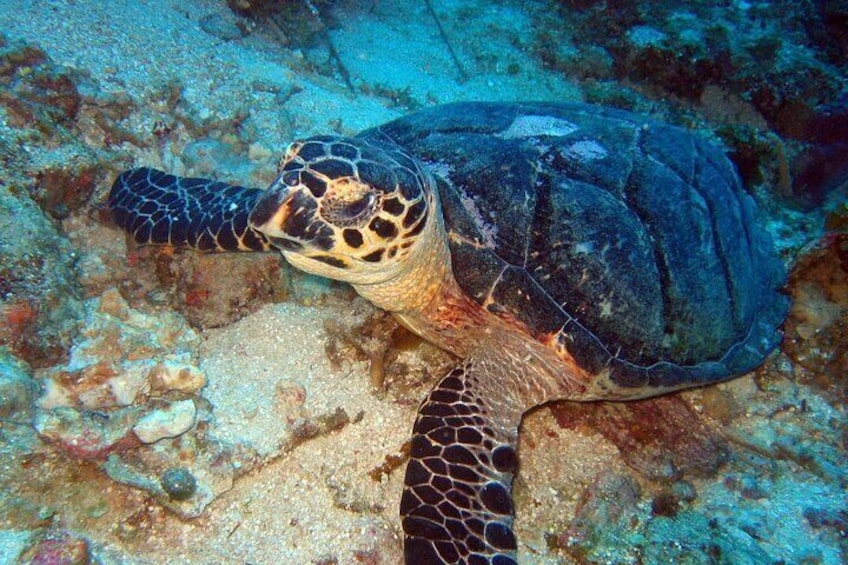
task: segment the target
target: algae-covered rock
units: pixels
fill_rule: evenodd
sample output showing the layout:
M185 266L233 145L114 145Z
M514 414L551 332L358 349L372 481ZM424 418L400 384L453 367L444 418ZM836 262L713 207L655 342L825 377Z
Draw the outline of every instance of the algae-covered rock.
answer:
M42 533L18 558L17 563L29 565L87 565L92 562L88 540L83 537L71 532L63 530L49 530Z
M283 302L293 297L297 275L275 253L229 254L174 253L167 248L151 247L131 248L128 252L127 280L122 286L122 292L133 302L133 298L142 298L149 303L162 304L166 302L195 328L213 328L225 326L241 319L269 303Z
M42 373L44 391L38 403L43 409L65 406L93 409L113 408L141 402L152 393L161 394L174 390L181 394L196 393L205 383L205 376L193 363L200 338L179 315L171 313L152 315L130 308L116 289L109 289L100 296L86 301L83 329L80 339L71 347L69 363L52 368Z
M230 453L218 443L200 441L189 433L172 440L165 440L157 444L159 449L143 448L110 455L102 467L112 480L144 491L156 499L161 505L182 518L194 518L200 516L215 498L232 489L235 473Z
M36 368L53 364L62 360L78 328L78 320L81 313L80 290L75 266L76 256L71 245L58 231L54 225L24 192L20 187L0 182L0 343Z
M114 452L133 448L139 445L139 440L130 430L139 417L139 409L134 407L120 409L106 414L88 411L82 412L71 408L61 407L53 410L37 412L33 424L41 437L73 457L84 459L101 459Z
M559 537L549 542L553 546L565 549L581 563L601 563L606 556L616 555L617 563L638 563L642 551L636 543L624 551L620 546L622 540L629 539L641 542L641 531L647 518L645 511L639 505L641 490L638 483L631 477L611 472L603 472L596 477L594 483L582 493L574 520L569 529Z
M0 420L7 419L23 419L30 413L35 396L38 392L38 388L30 373L29 367L23 362L12 355L8 349L0 346Z
M844 32L845 2L794 3L746 2L719 3L699 2L682 4L656 0L617 3L613 10L604 2L576 0L556 3L556 9L543 12L531 36L535 53L548 68L582 79L590 100L601 92L597 86L603 79L614 85L599 102L634 109L638 105L653 112L660 105L672 120L696 124L705 120L723 130L722 137L742 158L743 169L756 168L756 176L774 177L779 182L765 184L774 194L809 208L820 205L829 193L846 184L848 155L848 97L845 90L845 47L848 43ZM753 128L764 143L758 148L747 142L751 135L747 128Z
M801 382L809 383L838 405L843 404L848 390L848 294L848 204L844 204L838 211L832 214L826 226L828 232L817 247L799 258L790 276L789 289L792 296L792 307L785 325L784 351L802 370L797 370L797 376Z
M20 40L8 40L0 35L0 343L37 369L64 361L67 351L77 332L83 294L77 262L80 255L65 235L60 221L89 204L95 189L108 173L107 163L114 158L114 151L103 151L103 128L93 131L92 123L108 124L107 116L120 111L117 98L99 94L86 72L57 64L39 47Z

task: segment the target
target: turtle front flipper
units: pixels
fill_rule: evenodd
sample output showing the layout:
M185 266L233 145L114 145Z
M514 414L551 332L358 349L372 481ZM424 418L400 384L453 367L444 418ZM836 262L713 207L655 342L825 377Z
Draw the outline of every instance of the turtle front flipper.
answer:
M446 563L508 565L516 563L516 539L513 532L512 480L517 468L517 438L521 412L507 407L507 403L492 403L488 391L478 391L482 369L472 360L467 360L442 379L421 405L416 422L401 504L401 516L405 534L404 551L407 565L441 564Z
M130 233L138 244L166 244L189 247L202 251L264 251L272 248L265 236L248 225L248 217L256 202L264 191L200 178L182 178L149 168L138 168L123 172L114 182L108 200L115 222Z

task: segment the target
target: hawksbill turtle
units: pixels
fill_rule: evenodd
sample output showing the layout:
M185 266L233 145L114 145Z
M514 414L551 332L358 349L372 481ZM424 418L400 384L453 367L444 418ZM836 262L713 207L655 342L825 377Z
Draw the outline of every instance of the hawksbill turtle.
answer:
M375 305L390 312L408 329L461 358L461 362L439 381L419 407L400 509L406 563L508 564L517 562L511 487L517 468L517 435L523 412L552 400L636 399L719 381L753 370L778 343L788 300L779 290L786 275L767 234L754 223L754 205L723 152L683 130L624 111L582 104L544 103L460 103L426 109L350 137L318 136L293 143L282 158L276 179L266 191L141 168L125 171L115 181L108 199L115 220L140 244L167 244L207 251L280 251L291 265L310 273L347 282Z

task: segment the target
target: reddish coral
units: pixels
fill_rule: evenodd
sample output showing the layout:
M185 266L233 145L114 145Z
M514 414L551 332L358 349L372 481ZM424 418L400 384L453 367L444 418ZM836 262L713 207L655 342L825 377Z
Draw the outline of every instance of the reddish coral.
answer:
M137 420L140 412L138 408L133 407L111 412L107 415L89 411L82 412L67 408L61 408L49 413L43 413L36 418L35 426L42 438L48 441L73 457L88 460L102 459L112 453L121 452L137 447L142 444L132 432L132 427Z
M85 430L82 435L72 440L57 445L74 458L91 460L102 459L113 453L118 453L141 446L141 443L133 434L129 434L111 443L95 431L91 430Z
M565 428L574 428L580 425L588 426L601 434L618 447L625 462L648 478L656 480L674 480L685 474L708 476L714 473L722 462L726 459L727 447L725 440L715 431L679 396L672 395L641 401L625 403L559 403L552 405L551 410L559 425Z
M844 402L848 381L848 348L844 347L848 339L848 209L828 218L828 229L832 230L823 239L818 247L810 251L798 260L790 276L788 285L792 298L793 305L785 325L785 336L782 349L803 370L796 373L800 381L814 386L835 402Z
M19 334L29 326L36 318L38 313L35 307L25 300L18 300L6 306L4 309L5 326L9 329L11 334Z
M184 300L186 306L192 308L202 308L209 299L211 294L209 290L205 289L192 288L186 292Z
M39 349L39 339L37 335L39 310L26 299L18 299L0 306L0 319L4 320L0 329L0 344L8 347L17 355L31 362L44 354Z
M28 548L17 562L31 565L87 565L90 561L88 543L85 539L71 535L67 532L53 533L53 534L39 540Z
M70 211L77 210L88 201L101 175L95 162L71 168L61 167L50 168L39 171L36 176L37 184L34 195L40 206L52 216L58 218L64 218Z

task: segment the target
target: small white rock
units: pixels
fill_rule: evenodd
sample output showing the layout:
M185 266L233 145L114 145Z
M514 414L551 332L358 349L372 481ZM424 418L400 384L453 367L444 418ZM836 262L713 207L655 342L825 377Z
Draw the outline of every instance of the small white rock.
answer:
M248 157L250 161L255 162L264 160L272 156L271 150L266 147L263 144L256 142L249 145L248 150Z
M175 437L187 431L193 426L196 416L196 407L192 399L172 403L166 408L155 410L143 416L132 429L141 442L148 444L153 443L161 439Z

